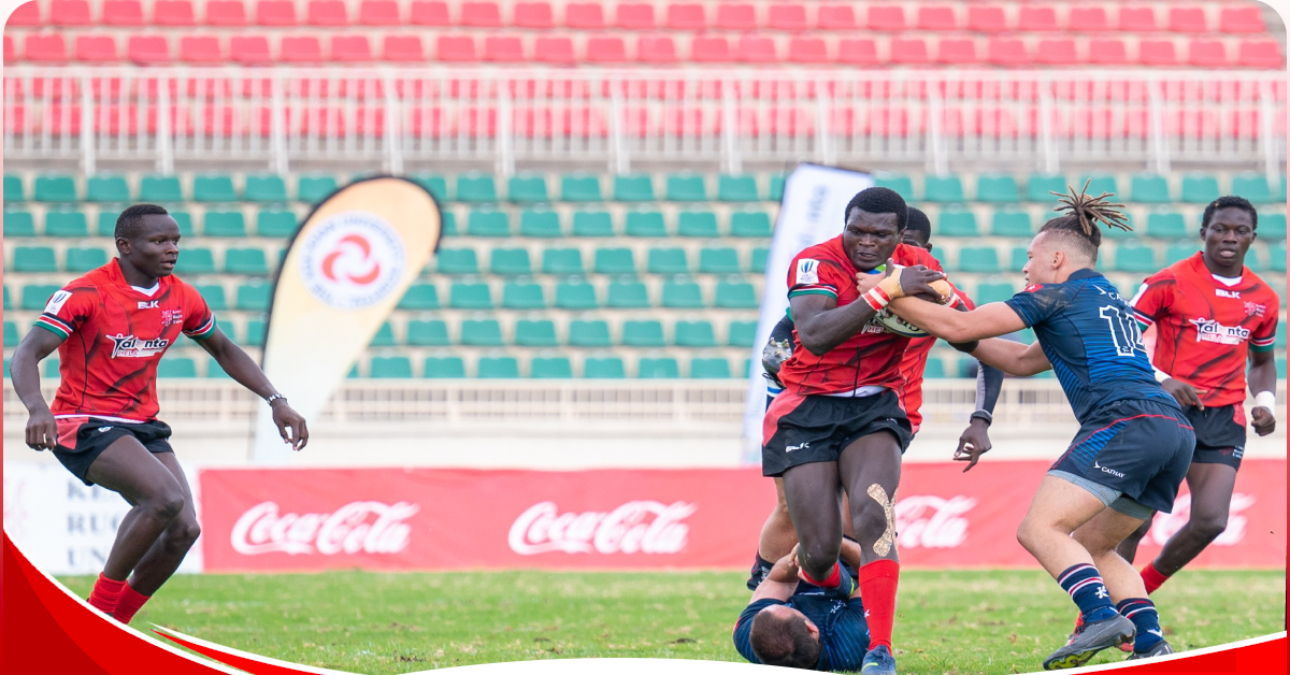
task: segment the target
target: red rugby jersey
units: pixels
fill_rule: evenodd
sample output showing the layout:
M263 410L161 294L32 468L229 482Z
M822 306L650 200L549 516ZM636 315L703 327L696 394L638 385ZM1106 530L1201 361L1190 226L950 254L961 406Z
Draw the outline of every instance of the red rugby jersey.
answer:
M888 387L902 394L904 382L899 366L910 339L891 333L879 324L871 323L823 356L816 356L802 346L794 330L794 354L782 365L779 376L786 389L805 395L843 393L869 385ZM823 294L836 298L839 307L860 299L856 286L857 271L846 254L840 235L831 240L806 248L793 259L788 275L789 298L809 294ZM936 270L942 269L938 261L922 248L899 244L891 257L896 264L908 266L921 264Z
M155 387L157 365L165 351L175 343L181 332L195 339L209 337L215 329L216 320L197 290L173 275L159 279L160 288L151 295L136 291L125 279L115 259L56 291L35 324L64 338L59 350L61 383L50 409L56 417L93 416L140 422L154 420L158 411Z
M1216 280L1203 262L1203 253L1199 252L1146 279L1132 302L1143 330L1154 324L1157 328L1152 365L1170 376L1204 390L1200 397L1206 406L1221 406L1244 403L1245 397L1248 350L1265 351L1273 350L1280 299L1258 275L1245 268L1240 283L1230 287Z
M919 430L922 418L920 410L923 401L922 394L923 377L929 353L936 341L936 337L928 336L917 338L911 338L899 366L904 382L903 405L915 433ZM962 290L955 287L955 293L968 310L976 309L975 305Z

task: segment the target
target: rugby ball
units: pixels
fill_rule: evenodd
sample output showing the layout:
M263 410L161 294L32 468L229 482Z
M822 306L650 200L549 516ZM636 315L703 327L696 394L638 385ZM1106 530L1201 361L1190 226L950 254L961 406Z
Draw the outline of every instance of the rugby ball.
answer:
M873 317L872 322L883 327L886 331L905 337L915 338L928 337L929 333L893 313L888 309L884 309ZM893 274L899 275L904 266L893 263ZM885 265L880 265L874 272L885 271Z

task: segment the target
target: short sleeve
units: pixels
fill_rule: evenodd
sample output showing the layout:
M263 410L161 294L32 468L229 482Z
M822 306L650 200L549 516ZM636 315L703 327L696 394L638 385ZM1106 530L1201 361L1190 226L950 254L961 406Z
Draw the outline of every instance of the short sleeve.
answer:
M1151 326L1162 316L1168 313L1173 295L1173 291L1176 281L1171 278L1150 277L1140 287L1130 303L1133 307L1135 315L1141 329L1145 330Z
M805 295L827 295L836 299L842 284L849 280L842 279L835 262L808 257L804 254L794 260L789 272L787 282L789 298Z
M1274 350L1279 313L1278 304L1276 302L1265 305L1263 320L1251 335L1250 340L1250 350L1258 352L1266 352Z
M750 603L743 611L739 617L734 630L733 638L735 646L740 655L750 662L755 664L760 663L752 649L750 636L753 619L761 610L774 605L787 604L781 601L773 599L764 599Z
M93 314L99 305L98 293L93 287L80 287L78 288L64 288L57 291L51 296L42 312L33 325L54 333L65 340L78 330Z
M1068 303L1066 289L1060 284L1033 285L1018 293L1013 297L1005 301L1019 316L1028 328L1042 323L1062 310Z
M216 318L201 295L194 287L184 285L185 299L184 319L182 329L183 333L190 338L197 340L209 338L213 334L216 327Z

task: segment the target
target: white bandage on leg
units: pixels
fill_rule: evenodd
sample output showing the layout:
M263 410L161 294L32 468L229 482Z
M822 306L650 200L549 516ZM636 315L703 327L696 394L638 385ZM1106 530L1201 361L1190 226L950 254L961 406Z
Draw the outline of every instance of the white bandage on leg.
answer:
M895 543L894 499L890 499L882 486L876 483L867 488L867 494L882 506L886 522L886 528L883 534L874 542L872 549L876 555L885 557L891 550Z

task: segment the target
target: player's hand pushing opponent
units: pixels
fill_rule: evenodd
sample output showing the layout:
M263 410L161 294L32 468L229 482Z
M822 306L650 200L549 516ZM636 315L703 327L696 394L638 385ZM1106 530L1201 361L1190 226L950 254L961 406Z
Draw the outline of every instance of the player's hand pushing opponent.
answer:
M1203 411L1204 405L1199 397L1207 391L1184 382L1173 378L1169 378L1161 382L1161 387L1168 393L1183 407L1195 407Z
M952 288L946 280L945 274L922 265L903 267L895 264L894 260L888 259L884 281L879 284L892 300L899 297L920 296L938 299L943 302L952 296ZM898 268L900 272L899 277L893 276ZM895 282L887 281L894 278Z

